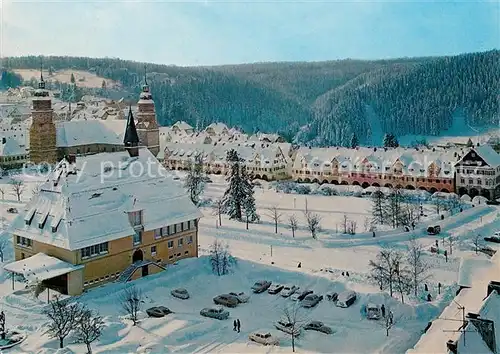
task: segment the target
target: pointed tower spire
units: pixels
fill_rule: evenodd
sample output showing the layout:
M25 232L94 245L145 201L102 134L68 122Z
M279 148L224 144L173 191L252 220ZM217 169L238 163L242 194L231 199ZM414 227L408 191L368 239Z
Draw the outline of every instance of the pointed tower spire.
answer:
M136 157L139 153L138 148L139 140L135 123L131 108L129 105L129 110L124 138L124 143L125 149L127 149L131 157Z
M147 80L147 67L148 66L144 65L144 81L146 86L148 85Z
M145 64L144 66L144 83L142 87L142 93L140 97L144 99L152 99L150 92L149 86L147 80L147 69Z
M35 91L34 96L37 97L48 97L49 95L48 91L46 91L45 82L43 76L43 60L41 55L40 58L40 81L38 85L38 89Z

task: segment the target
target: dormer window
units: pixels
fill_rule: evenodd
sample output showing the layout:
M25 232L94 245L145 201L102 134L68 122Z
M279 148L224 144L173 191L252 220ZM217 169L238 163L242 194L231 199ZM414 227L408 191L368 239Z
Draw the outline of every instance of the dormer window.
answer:
M131 221L132 226L141 226L142 224L142 211L135 211L129 213L130 223Z

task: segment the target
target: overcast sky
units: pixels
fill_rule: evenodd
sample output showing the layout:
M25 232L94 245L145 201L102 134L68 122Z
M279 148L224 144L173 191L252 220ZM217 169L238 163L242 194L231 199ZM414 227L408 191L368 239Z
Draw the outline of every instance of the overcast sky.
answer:
M177 2L153 0L148 1L32 0L28 1L1 0L1 26L0 51L2 56L33 55L61 55L120 58L148 62L182 65L208 65L268 61L315 61L346 58L368 59L419 56L447 55L500 48L500 3L496 1L463 0L459 1L383 1L270 1L221 1Z

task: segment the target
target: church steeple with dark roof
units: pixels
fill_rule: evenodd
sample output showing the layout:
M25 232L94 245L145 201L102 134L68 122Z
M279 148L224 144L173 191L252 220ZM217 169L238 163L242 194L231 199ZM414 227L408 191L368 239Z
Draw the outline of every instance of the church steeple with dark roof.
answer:
M132 113L131 106L129 106L129 110L124 138L124 145L126 150L128 150L130 157L134 157L138 156L139 152L139 148L138 147L139 143L139 139L136 128L134 118Z
M46 90L45 83L43 76L43 63L41 58L40 61L40 80L38 84L38 89L35 91L34 96L37 97L48 97L49 95L48 91Z
M159 129L156 117L155 106L147 79L146 66L144 66L144 84L143 84L138 103L137 126L137 130L141 146L146 146L153 155L157 156L160 150L159 137Z

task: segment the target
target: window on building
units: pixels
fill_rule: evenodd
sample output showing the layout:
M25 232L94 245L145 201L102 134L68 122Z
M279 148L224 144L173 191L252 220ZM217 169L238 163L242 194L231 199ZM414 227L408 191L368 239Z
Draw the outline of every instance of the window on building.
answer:
M158 229L156 229L154 230L155 234L155 239L158 239L162 237L162 229L160 228Z
M161 233L163 237L168 236L169 234L169 227L163 227Z
M482 180L480 179L478 179L477 182L478 185L481 185L482 184Z
M189 236L188 239L187 244L192 244L193 242L193 236Z
M184 255L188 255L189 253L190 252L186 250L184 253Z
M189 230L189 223L187 222L183 222L182 225L182 230L184 231Z
M133 244L136 245L142 243L142 231L136 231L134 235L133 236Z
M173 255L171 255L170 254L169 259L173 259Z
M97 256L108 253L108 242L105 242L100 244L94 245L87 247L81 249L81 258L83 259Z
M157 254L157 248L156 246L152 246L151 249L151 255L154 256Z
M178 241L178 247L182 247L183 245L183 238L179 238Z
M174 244L173 240L169 241L168 242L168 248L173 248Z
M32 245L32 240L24 237L18 236L16 237L17 241L17 245L23 246L24 247L31 247Z

